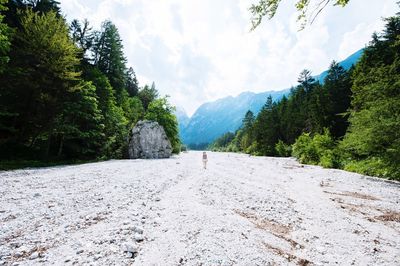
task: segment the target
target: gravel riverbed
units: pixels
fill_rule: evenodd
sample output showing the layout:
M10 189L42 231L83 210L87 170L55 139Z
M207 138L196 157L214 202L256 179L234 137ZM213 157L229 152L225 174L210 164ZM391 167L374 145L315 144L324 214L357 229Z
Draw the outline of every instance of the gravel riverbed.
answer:
M291 158L254 157L242 154L222 153L209 153L208 169L202 169L201 152L188 152L164 160L118 160L72 166L63 166L0 172L0 265L364 265L400 265L400 184L338 170L324 169L318 167L301 165Z

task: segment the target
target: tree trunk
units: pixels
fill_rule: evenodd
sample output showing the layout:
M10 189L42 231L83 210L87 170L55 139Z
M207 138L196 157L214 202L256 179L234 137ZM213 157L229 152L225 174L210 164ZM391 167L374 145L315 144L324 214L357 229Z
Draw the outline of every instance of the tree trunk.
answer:
M47 145L45 153L45 159L48 159L50 151L51 145L51 140L52 136L49 132L49 136L47 141Z
M64 141L64 135L62 135L60 141L58 152L57 157L60 157L62 153Z

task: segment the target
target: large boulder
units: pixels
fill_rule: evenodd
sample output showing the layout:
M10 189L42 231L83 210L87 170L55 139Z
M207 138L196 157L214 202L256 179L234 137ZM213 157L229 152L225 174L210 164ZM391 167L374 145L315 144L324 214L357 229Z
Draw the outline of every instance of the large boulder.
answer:
M129 157L132 159L148 159L169 158L172 154L172 147L170 142L165 132L163 127L158 124L157 122L144 120L146 121L139 121L136 125L132 130L131 137L129 141Z

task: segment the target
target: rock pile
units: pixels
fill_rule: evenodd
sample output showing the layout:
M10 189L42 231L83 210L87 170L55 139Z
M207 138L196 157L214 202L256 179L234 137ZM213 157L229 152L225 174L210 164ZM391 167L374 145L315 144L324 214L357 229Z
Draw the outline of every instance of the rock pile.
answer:
M157 122L144 120L146 121L139 121L136 125L132 130L131 137L129 141L129 157L132 159L148 159L169 158L172 153L172 148L167 136L162 126L160 126Z

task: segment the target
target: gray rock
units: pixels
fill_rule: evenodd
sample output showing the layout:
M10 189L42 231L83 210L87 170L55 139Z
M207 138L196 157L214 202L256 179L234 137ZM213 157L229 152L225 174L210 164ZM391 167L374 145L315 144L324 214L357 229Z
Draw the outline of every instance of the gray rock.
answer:
M39 258L39 253L37 252L33 252L30 257L31 261L32 260Z
M133 229L134 232L139 234L143 234L144 230L140 227L136 227L136 225Z
M131 242L127 242L122 245L122 251L125 252L130 253L134 254L132 253L136 253L138 252L138 248L136 244Z
M172 149L171 144L165 132L163 127L158 124L157 122L144 120L145 121L139 121L136 125L132 130L131 137L129 141L129 157L132 159L148 159L169 158L172 154Z
M134 236L134 238L136 242L140 242L144 240L144 238L142 234L136 233Z

